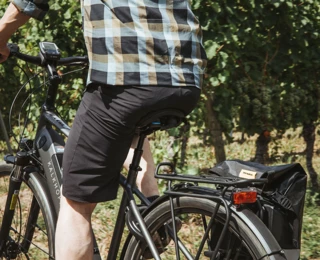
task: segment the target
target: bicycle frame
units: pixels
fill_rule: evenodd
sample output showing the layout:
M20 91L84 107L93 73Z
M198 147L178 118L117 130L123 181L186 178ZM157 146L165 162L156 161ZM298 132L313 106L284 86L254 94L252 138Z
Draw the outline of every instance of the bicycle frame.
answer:
M59 158L64 152L64 143L63 139L55 130L51 128L52 124L55 127L67 137L68 137L70 130L69 126L47 105L53 104L58 86L58 81L55 81L49 88L48 93L52 93L47 98L40 117L39 125L35 140L35 143L40 155L46 177L47 183L56 212L58 213L59 209L59 204L61 193L61 183L62 177L61 164ZM140 161L142 154L142 147L145 136L141 136L135 151L132 163L127 180L123 176L120 180L120 184L124 189L122 200L119 210L116 224L111 242L108 259L115 259L118 252L125 223L125 215L128 204L133 213L135 219L139 222L143 236L146 238L151 250L154 254L159 256L155 247L153 244L152 239L136 206L132 190L135 185L135 181L138 171ZM134 192L144 203L149 204L148 200L138 190L134 188ZM95 240L95 259L100 259L98 248Z
M57 213L59 209L60 192L62 175L61 166L59 162L59 155L63 154L64 148L62 147L64 144L63 140L59 134L49 126L53 125L58 129L66 136L68 136L70 129L66 123L57 115L52 111L44 109L40 117L39 130L36 136L35 143L40 154L50 194ZM147 205L151 204L150 203L139 190L134 187L137 174L142 153L142 147L145 136L141 136L134 154L133 161L126 180L121 174L121 177L119 183L123 188L124 190L121 203L118 214L116 225L114 230L108 255L108 260L115 259L118 252L125 224L125 215L128 205L133 212L134 219L138 221L141 228L141 232L146 239L149 245L151 250L158 257L155 259L160 259L151 237L138 210L134 199L133 194L137 195L139 199ZM101 259L97 245L95 240L94 259Z
M53 204L54 212L52 217L55 224L59 210L59 205L61 194L62 177L63 177L61 161L65 146L64 137L69 137L70 127L55 112L55 103L58 87L61 81L61 77L57 73L55 67L55 63L47 63L47 70L50 82L45 102L42 108L38 126L34 142L34 146L39 154L41 161L46 183L41 182L39 189L43 190L43 195L46 196L46 203ZM120 246L121 239L125 224L125 215L128 205L133 214L133 219L139 222L142 235L146 240L155 258L160 259L159 255L136 205L133 194L136 194L142 202L149 206L150 202L135 187L135 180L139 169L139 165L142 154L142 148L145 135L141 137L135 152L132 164L127 179L122 176L119 183L124 189L121 206L120 205L117 221L110 248L110 252L107 259L115 259ZM9 189L4 217L0 233L0 242L6 241L9 233L9 228L13 219L14 211L11 207L12 200L16 198L19 192L23 179L25 166L26 168L29 162L27 154L23 154L26 156L19 160L12 160L8 159L9 162L16 164L16 168L10 179ZM28 250L30 243L27 238L32 237L34 227L31 227L37 219L39 211L39 205L33 205L34 212L28 216L28 219L25 237L23 243ZM101 259L95 238L94 239L94 259ZM37 172L39 179L42 174L39 169L32 169ZM0 246L0 252L3 250L4 242Z
M38 176L38 189L42 191L45 201L49 204L53 204L51 218L51 222L55 225L59 208L59 204L61 181L61 170L57 156L59 152L54 149L54 144L64 145L63 138L50 126L55 126L58 130L66 135L68 135L70 129L66 123L53 112L54 104L59 83L60 83L60 78L54 68L53 64L48 64L47 68L50 75L50 82L46 100L43 106L35 139L35 143L40 156L47 183L41 178L42 174L39 169L33 166L29 165L30 159L30 155L26 152L18 152L16 156L8 156L5 160L9 163L15 164L15 168L10 177L9 188L4 216L0 232L0 251L3 251L4 243L8 237L14 213L16 199L18 195L23 178L27 178L30 173ZM29 213L26 229L22 243L27 250L30 246L30 242L29 238L32 237L34 230L34 224L37 220L40 208L37 202L33 198L32 205L32 212ZM54 252L49 252L51 256ZM50 248L54 248L53 244ZM30 170L27 168L33 168Z
M212 194L212 189L207 190L202 187L192 186L189 187L185 186L175 189L171 187L173 181L180 181L192 183L205 183L226 185L227 187L237 184L249 184L253 182L263 182L263 180L248 180L240 182L238 181L223 180L223 178L206 178L176 175L166 175L156 174L157 178L165 179L169 181L169 188L165 197L146 211L145 215L149 212L165 199L170 200L175 197L186 196L202 197L217 201L217 208L211 219L214 220L219 206L222 205L227 211L227 216L225 227L226 228L231 214L236 214L247 221L246 222L250 228L256 231L260 238L259 240L264 244L265 248L269 248L268 255L271 259L288 259L284 255L288 257L290 252L283 252L271 234L263 223L258 221L257 216L250 211L240 212L231 209L230 204L224 197L225 190ZM131 169L127 180L122 174L120 177L120 185L125 189L119 210L116 224L107 260L112 260L116 258L120 245L121 237L125 224L125 215L128 205L134 216L132 220L140 222L143 227L143 221L138 211L133 198L134 193L147 205L149 204L148 200L134 187L135 176L137 173L142 150L142 142L145 138L142 136L135 153ZM42 122L46 122L40 129L36 137L36 144L45 139L46 141L40 149L44 150L38 153L42 154L42 158L46 158L48 164L52 163L55 167L54 174L61 174L61 169L58 162L57 151L54 147L57 142L61 141L57 132L53 131L49 126L53 125L67 136L69 129L62 119L53 112L44 110L41 116ZM173 220L173 230L170 230L170 236L175 240L178 247L176 251L181 250L187 257L187 259L193 259L192 256L188 256L188 251L184 249L183 245L179 244L179 240L176 234L175 225ZM49 178L47 178L47 183L40 188L48 190L51 185L51 193L55 195L54 199L58 201L59 195L53 192L56 192L55 183ZM141 229L142 236L147 237L146 241L152 249L153 244L147 229ZM214 221L210 221L207 226L205 235L200 246L202 248L208 235L209 230L214 226ZM224 236L223 231L215 248L211 257L213 259ZM53 171L48 166L46 175L50 177L53 175ZM101 259L98 250L95 251L94 259ZM21 172L20 166L16 166L15 174ZM160 259L159 255L155 251L156 259ZM157 173L160 167L167 163L158 165ZM13 190L17 189L19 183L15 186ZM195 259L200 259L198 254ZM18 178L13 178L12 181L16 180ZM19 177L14 174L13 176Z
M47 180L47 185L49 189L54 206L57 213L59 212L59 203L61 195L62 169L61 171L61 156L63 155L65 143L61 135L60 135L50 126L52 125L54 126L67 136L68 136L70 129L68 125L57 115L53 111L43 110L42 114L41 112L39 127L36 136L35 141L35 145L39 153L43 167L44 172Z
M51 219L55 226L59 209L59 204L61 193L61 182L63 175L61 165L61 157L64 151L64 138L68 137L71 128L56 114L54 106L58 89L61 79L57 73L54 64L48 64L47 69L50 81L46 99L41 111L38 128L34 142L34 146L41 159L43 171L29 164L30 160L29 156L27 152L18 152L13 161L7 160L15 165L15 169L10 178L10 184L3 221L0 232L0 253L3 249L4 243L8 238L9 230L13 217L14 209L11 204L16 198L23 178L31 174L35 176L39 179L39 184L38 188L42 191L46 201L52 210ZM144 212L144 216L158 205L165 199L171 201L171 206L173 229L169 229L171 238L175 241L177 253L180 249L185 254L188 259L193 259L188 253L184 246L180 243L176 233L175 219L173 205L172 201L174 197L185 196L191 196L207 198L217 202L216 210L207 226L205 234L201 244L202 248L208 235L209 231L214 225L214 219L221 204L227 212L225 231L231 214L238 214L246 223L253 230L260 234L261 240L269 249L268 256L272 259L285 259L281 255L282 250L277 243L272 235L264 224L256 221L258 218L253 212L240 213L230 209L230 202L223 197L227 189L212 195L212 189L207 192L203 189L198 190L194 187L190 188L187 187L175 189L171 187L172 181L179 181L195 183L200 183L221 184L227 187L241 182L222 182L220 177L213 180L199 177L189 177L178 175L162 175L156 174L157 178L165 179L169 181L169 190L165 193L166 195L160 199ZM139 170L139 165L142 154L142 146L147 133L140 133L140 138L137 145L127 178L121 175L120 176L119 184L123 187L124 191L120 206L107 260L115 260L119 250L121 239L125 225L125 218L127 212L129 222L138 222L140 230L132 230L129 238L133 235L144 239L153 255L156 260L161 259L135 202L134 193L146 206L151 203L135 187L135 182L137 174ZM32 225L37 219L39 206L36 202L34 206L35 212L29 215L27 224L32 228L27 228L29 233L24 234L26 238L32 237L33 231ZM224 231L221 236L211 257L213 260L219 247L219 241L223 241ZM96 243L95 242L94 260L101 259ZM23 239L27 249L30 245L27 239ZM263 182L256 180L249 180L247 184L254 182ZM160 164L155 172L159 172L158 171L162 164ZM199 253L195 258L199 258Z

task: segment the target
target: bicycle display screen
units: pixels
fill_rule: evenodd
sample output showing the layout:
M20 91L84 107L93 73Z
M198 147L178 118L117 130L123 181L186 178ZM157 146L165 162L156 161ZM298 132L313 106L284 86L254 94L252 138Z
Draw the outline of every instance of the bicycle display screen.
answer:
M39 45L41 54L43 55L46 60L56 60L60 59L61 54L56 44L49 42L40 42L40 44Z

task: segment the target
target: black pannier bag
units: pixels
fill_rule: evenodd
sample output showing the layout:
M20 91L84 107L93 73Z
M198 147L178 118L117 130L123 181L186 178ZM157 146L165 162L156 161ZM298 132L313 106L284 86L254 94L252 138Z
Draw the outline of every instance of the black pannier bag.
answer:
M300 164L296 163L292 164L273 166L267 166L257 163L238 160L227 160L217 165L208 171L215 176L228 177L237 177L249 179L267 178L267 183L260 186L255 185L261 193L262 199L263 221L268 227L280 245L284 249L300 249L301 233L303 214L304 202L307 185L307 177L306 173Z

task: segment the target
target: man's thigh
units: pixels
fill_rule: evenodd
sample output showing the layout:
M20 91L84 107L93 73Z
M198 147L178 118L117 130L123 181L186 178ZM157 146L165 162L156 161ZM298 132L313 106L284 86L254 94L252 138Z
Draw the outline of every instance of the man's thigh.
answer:
M119 173L128 153L134 134L136 125L139 120L149 112L169 108L174 108L179 109L188 114L195 105L200 93L197 89L193 88L190 91L186 88L164 87L133 87L111 86L91 86L85 93L78 110L66 146L63 161L63 195L69 199L82 202L90 202L92 203L111 200L116 197L119 178Z

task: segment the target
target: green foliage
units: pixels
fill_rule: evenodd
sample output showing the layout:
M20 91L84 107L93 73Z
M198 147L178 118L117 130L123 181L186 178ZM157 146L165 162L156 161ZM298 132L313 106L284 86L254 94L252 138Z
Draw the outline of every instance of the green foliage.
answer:
M263 130L284 129L306 122L318 120L319 113L319 56L320 52L319 39L320 24L319 13L320 8L319 1L287 1L277 0L225 1L193 0L193 6L203 27L204 44L209 58L206 80L207 95L214 96L214 110L218 112L220 121L225 132L231 131L235 119L239 129L249 134L259 133Z
M206 91L202 98L202 104L210 97L214 99L213 106L224 132L228 133L236 126L242 131L251 135L265 129L286 129L290 126L295 126L305 122L318 120L319 105L319 39L320 23L319 14L319 1L308 1L304 2L275 0L241 1L227 1L193 0L192 4L203 28L204 44L209 60L205 84ZM37 54L39 41L54 41L62 51L64 56L85 54L85 50L81 28L80 6L78 2L57 0L53 3L48 14L42 23L32 19L12 37L12 42L18 43L22 51L32 54ZM27 77L14 65L21 62L12 60L0 67L0 80L5 78L5 82L10 85L10 89L4 85L0 87L0 101L3 106L3 113L7 116L11 98ZM66 80L66 86L70 86L74 83L78 85L78 89L63 88L58 100L65 100L61 105L73 104L70 110L59 109L67 120L71 119L77 106L82 89L82 82L73 82L73 78L80 77L84 80L85 74L77 74ZM201 135L205 134L206 108L200 105L192 119L199 128L195 131ZM6 2L2 0L0 11L1 16L6 8ZM69 95L76 99L72 102L67 101ZM17 114L19 105L14 113Z

